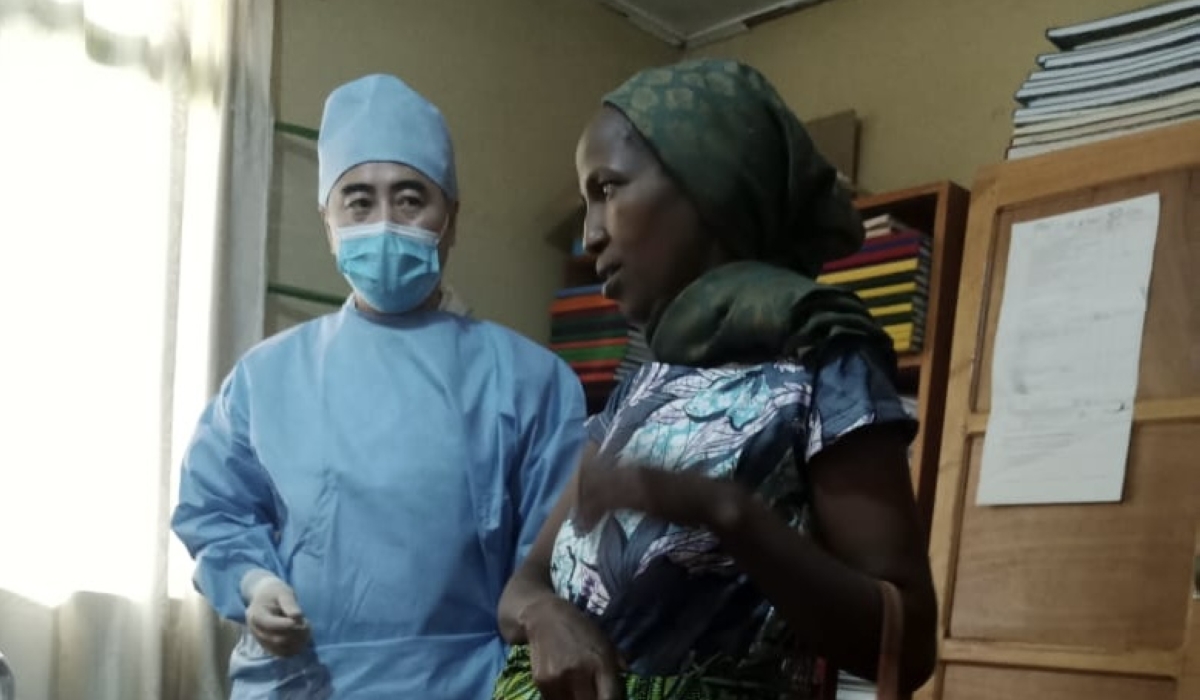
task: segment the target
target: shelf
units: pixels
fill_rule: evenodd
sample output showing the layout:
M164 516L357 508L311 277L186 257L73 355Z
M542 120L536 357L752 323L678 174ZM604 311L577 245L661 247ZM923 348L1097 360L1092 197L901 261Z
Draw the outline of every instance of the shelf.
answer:
M861 211L888 210L884 213L892 211L898 206L905 207L913 201L928 198L936 199L949 196L950 190L955 187L950 182L939 182L896 191L860 196L853 200L853 205Z
M908 189L894 193L886 193L854 199L854 205L864 219L883 214L892 215L905 224L936 237L939 228L938 219L939 206L948 200L949 185L936 184Z

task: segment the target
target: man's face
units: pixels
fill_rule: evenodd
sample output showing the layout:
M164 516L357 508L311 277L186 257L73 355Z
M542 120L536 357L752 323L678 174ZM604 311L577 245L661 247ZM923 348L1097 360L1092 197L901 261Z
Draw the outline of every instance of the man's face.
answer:
M449 249L454 244L457 203L449 200L438 186L420 172L408 166L391 162L372 162L358 165L341 176L332 189L322 215L332 253L337 254L336 228L372 223L387 220L397 224L419 227L440 235L439 254L444 268Z

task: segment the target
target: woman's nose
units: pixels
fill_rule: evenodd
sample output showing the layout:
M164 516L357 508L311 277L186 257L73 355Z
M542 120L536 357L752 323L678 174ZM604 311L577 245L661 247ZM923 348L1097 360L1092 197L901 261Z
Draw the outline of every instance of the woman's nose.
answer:
M594 257L599 255L605 248L609 240L607 233L601 227L595 226L586 226L583 235L583 246L585 251L590 255Z

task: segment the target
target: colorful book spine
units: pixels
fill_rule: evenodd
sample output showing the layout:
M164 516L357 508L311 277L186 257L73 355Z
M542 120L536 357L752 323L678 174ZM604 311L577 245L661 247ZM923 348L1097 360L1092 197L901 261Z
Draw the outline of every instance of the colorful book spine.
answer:
M897 352L915 352L921 349L924 336L932 249L930 237L887 214L866 220L865 227L878 233L867 237L861 250L850 256L829 262L818 277L819 282L840 287L856 293L863 301L874 318L892 339Z
M599 409L618 380L618 374L626 357L629 332L627 323L615 303L601 296L601 285L589 284L562 288L556 292L550 304L551 322L549 347L574 370L580 381L592 412Z

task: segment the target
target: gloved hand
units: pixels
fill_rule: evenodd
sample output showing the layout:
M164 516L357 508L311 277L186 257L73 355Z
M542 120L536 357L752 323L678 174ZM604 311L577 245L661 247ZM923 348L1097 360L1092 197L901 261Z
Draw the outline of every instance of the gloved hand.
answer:
M286 657L297 654L303 650L310 640L311 630L296 600L294 592L288 584L268 572L262 571L249 572L242 582L243 597L248 601L246 615L248 628L264 649L275 656Z

